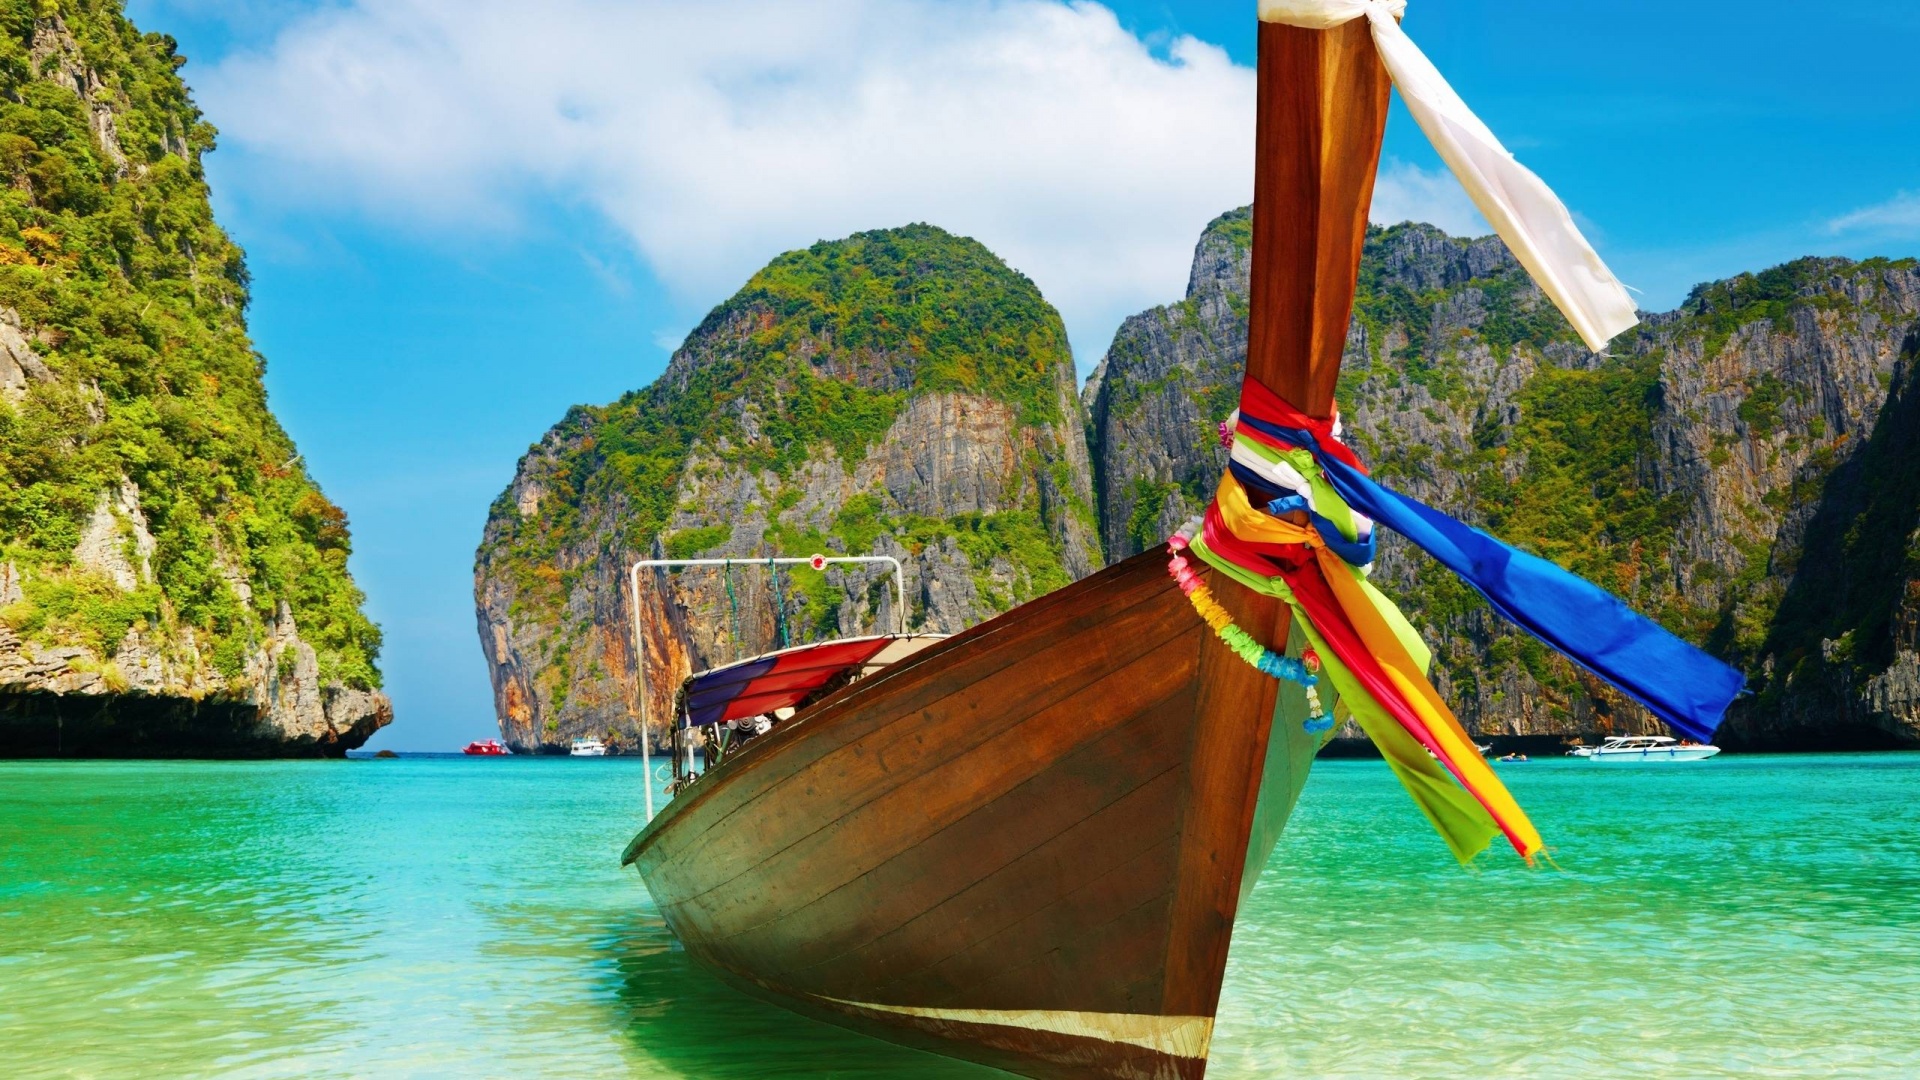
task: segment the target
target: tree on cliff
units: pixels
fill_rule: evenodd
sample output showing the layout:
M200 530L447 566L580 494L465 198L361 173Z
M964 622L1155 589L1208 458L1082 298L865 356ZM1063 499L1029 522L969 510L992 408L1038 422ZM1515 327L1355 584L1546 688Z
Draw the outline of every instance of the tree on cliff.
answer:
M262 366L244 327L248 277L243 255L213 220L200 159L215 143L176 70L185 63L169 36L139 33L111 0L0 0L0 370L0 684L58 695L142 695L243 703L261 712L260 740L361 740L388 715L375 664L381 640L346 569L350 543L346 515L320 493L266 403Z
M606 406L577 406L530 451L493 508L476 561L476 603L504 734L515 747L554 746L589 731L629 743L636 737L634 666L623 572L642 553L749 558L822 552L893 555L906 565L909 627L952 632L1087 573L1100 562L1081 413L1064 325L1033 284L977 242L922 224L827 241L778 256L692 331L659 380ZM766 573L736 574L731 598L721 576L694 572L648 579L649 685L657 724L686 670L747 655L773 646L780 608L795 641L893 629L892 593L878 571L798 568L783 599Z
M1773 747L1920 745L1920 490L1914 433L1920 423L1920 267L1915 260L1809 258L1697 287L1678 311L1650 316L1599 356L1586 349L1497 238L1461 239L1409 222L1368 233L1341 377L1339 403L1352 440L1381 480L1584 575L1749 673L1755 696L1736 704L1721 742ZM1248 211L1223 214L1199 240L1187 298L1127 319L1088 389L1097 492L1110 557L1149 548L1209 500L1225 460L1209 431L1235 405L1247 336ZM1591 735L1658 730L1647 712L1500 620L1470 588L1390 534L1375 570L1434 646L1436 679L1464 720L1482 735Z

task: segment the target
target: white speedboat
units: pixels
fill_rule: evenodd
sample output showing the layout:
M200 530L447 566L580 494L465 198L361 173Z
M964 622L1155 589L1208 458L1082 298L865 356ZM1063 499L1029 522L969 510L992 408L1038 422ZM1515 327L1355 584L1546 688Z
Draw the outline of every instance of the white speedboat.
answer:
M1620 763L1686 761L1696 761L1712 757L1720 752L1720 747L1661 736L1614 736L1605 739L1599 747L1577 746L1569 751L1569 755L1597 762Z
M607 748L604 742L598 738L592 737L580 737L572 740L570 750L570 756L606 756Z

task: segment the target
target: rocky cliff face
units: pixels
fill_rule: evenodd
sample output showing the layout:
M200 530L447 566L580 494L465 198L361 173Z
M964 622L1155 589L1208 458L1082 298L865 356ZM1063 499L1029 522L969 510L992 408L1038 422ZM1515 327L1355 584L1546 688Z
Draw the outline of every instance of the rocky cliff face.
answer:
M1757 748L1920 745L1920 397L1920 272L1912 261L1809 259L1697 288L1680 310L1650 317L1599 357L1587 351L1496 239L1457 240L1427 226L1403 225L1369 235L1339 394L1350 437L1383 482L1571 567L1749 672L1755 696L1739 703L1720 741ZM1201 238L1187 300L1128 319L1088 389L1102 532L1111 558L1144 549L1205 503L1224 463L1210 429L1231 408L1245 348L1247 250L1244 210L1219 218ZM1498 620L1470 590L1390 533L1374 575L1436 646L1436 680L1467 724L1482 735L1592 736L1657 730L1645 712Z
M392 719L374 664L380 642L347 572L347 520L302 471L296 449L267 409L259 359L245 335L246 273L243 256L212 220L200 159L214 139L175 71L183 62L166 36L139 34L113 4L43 5L0 2L0 347L0 754L340 754Z
M528 452L492 512L476 558L475 605L504 738L516 751L561 749L572 737L594 733L631 748L638 738L638 674L631 637L626 567L643 556L740 559L733 573L698 568L643 577L647 700L656 732L664 730L674 690L689 671L796 642L897 629L951 633L1093 570L1101 560L1081 411L1063 325L1032 284L977 244L926 225L863 234L782 255L692 332L657 383L606 407L577 407ZM892 555L905 569L906 612L899 611L884 569L770 570L753 559L819 553Z
M1102 536L1109 558L1116 561L1161 542L1210 498L1226 460L1216 437L1217 423L1235 409L1247 344L1247 301L1251 251L1250 212L1244 207L1210 222L1197 246L1186 299L1127 318L1084 388Z

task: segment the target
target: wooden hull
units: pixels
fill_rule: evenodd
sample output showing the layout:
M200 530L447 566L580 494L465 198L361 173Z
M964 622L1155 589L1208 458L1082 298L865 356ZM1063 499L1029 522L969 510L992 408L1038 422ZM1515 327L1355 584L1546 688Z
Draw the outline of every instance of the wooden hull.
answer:
M1220 646L1164 571L1165 553L1153 550L933 647L814 706L675 799L628 847L663 915L690 953L738 985L800 1011L877 1035L1034 1077L1199 1078L1203 1073L1235 913L1299 789L1316 743L1284 714L1305 709L1298 692L1279 703L1284 722L1275 727L1276 685ZM1235 589L1221 595L1244 625L1274 628L1280 614L1270 602Z
M628 847L661 911L690 953L739 985L814 1016L1032 1077L1186 1078L1203 1076L1235 915L1303 782L1317 740L1301 731L1305 693L1259 674L1217 641L1167 574L1161 551L1138 556L930 648L811 707L676 798ZM1324 31L1262 24L1248 375L1320 417L1330 415L1387 105L1388 84L1364 18ZM1221 605L1258 642L1300 644L1282 604L1206 573Z

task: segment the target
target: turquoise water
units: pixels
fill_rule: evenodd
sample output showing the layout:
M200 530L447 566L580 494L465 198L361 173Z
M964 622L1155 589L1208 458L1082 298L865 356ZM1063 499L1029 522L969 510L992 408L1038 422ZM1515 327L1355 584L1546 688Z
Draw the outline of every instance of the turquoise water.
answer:
M639 765L624 759L405 759L394 761L250 763L0 763L0 1076L992 1077L998 1074L866 1040L733 994L676 952L636 876L616 863L640 816ZM1378 762L1321 762L1238 927L1209 1077L1920 1076L1920 754L1726 758L1695 767L1614 767L1559 760L1499 768L1553 846L1559 869L1529 873L1504 857L1459 870Z

